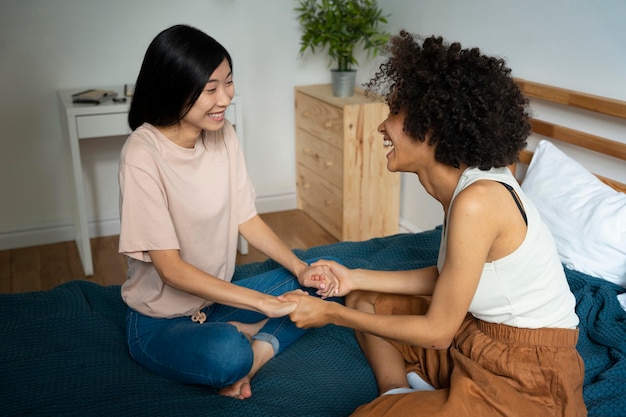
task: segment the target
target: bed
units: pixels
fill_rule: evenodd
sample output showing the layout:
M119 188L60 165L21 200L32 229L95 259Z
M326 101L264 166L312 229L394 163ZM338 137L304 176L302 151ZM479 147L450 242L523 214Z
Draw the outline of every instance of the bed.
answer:
M72 281L47 291L0 295L0 415L101 416L324 416L348 416L356 407L375 398L377 392L374 378L350 330L334 326L314 329L263 368L253 381L253 397L244 401L218 396L214 390L199 386L182 385L152 374L134 362L127 352L124 333L125 309L118 286L102 286L85 281ZM626 157L626 144L609 140L541 120L532 120L533 131L540 140L532 153L526 151L520 158L526 165L523 185L532 198L547 200L539 210L558 212L549 220L559 235L557 241L569 284L577 299L577 312L581 320L578 348L585 362L584 396L590 416L624 416L626 412L626 312L620 302L626 289L626 185L606 178L601 181L563 154L552 144L564 142L605 154L622 166ZM342 259L347 266L391 270L416 268L436 264L441 228L437 228L419 233L405 233L359 242L343 242L294 252L303 258L331 255ZM626 103L519 80L519 85L530 98L555 102L559 106L598 111L618 120L626 119ZM271 260L237 267L234 280L277 267ZM594 187L593 201L587 201L581 206L574 203L576 191ZM581 235L582 247L573 244L572 232ZM608 197L612 211L603 210ZM563 171L576 178L562 178ZM563 207L575 207L569 212L562 212ZM589 193L583 193L583 199L590 200ZM597 225L597 211L602 214Z

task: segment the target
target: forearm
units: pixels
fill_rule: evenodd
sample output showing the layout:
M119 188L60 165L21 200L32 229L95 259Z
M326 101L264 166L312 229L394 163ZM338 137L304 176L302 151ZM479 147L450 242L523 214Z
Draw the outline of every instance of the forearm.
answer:
M277 262L295 275L298 276L302 270L306 268L307 264L298 258L291 250L275 233L257 214L255 217L240 225L239 229L244 238L253 246L270 258Z
M438 274L436 266L416 270L402 271L381 271L357 269L351 271L352 290L359 290L386 293L417 295L432 295L437 280Z
M150 251L150 255L157 270L163 281L169 286L207 300L217 303L259 312L266 314L267 310L265 306L270 296L253 290L230 283L205 272L182 260L176 251L166 250L168 251Z
M349 308L336 303L329 303L326 315L329 324L351 328L357 331L370 334L409 345L438 349L446 349L450 343L449 331L443 329L423 315L416 316L404 315L384 315L374 314Z

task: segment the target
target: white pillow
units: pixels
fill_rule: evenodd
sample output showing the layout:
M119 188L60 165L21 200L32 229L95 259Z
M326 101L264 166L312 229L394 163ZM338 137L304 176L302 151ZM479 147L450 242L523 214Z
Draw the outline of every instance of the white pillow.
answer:
M563 264L567 267L593 276L603 278L626 288L626 194L618 192L602 182L578 163L570 158L549 142L543 139L538 144L522 184L522 189L535 205L554 236L557 248Z

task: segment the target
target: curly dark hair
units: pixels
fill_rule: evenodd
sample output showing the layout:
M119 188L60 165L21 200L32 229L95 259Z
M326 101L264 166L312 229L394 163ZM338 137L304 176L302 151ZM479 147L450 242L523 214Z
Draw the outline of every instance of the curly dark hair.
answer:
M392 114L405 111L404 131L413 138L423 141L429 138L429 144L436 146L435 157L438 162L458 168L463 164L486 170L492 167L503 167L518 161L519 153L526 145L526 140L530 132L528 102L510 75L511 71L502 59L483 55L478 48L462 49L460 43L447 43L440 37L431 36L420 41L419 37L403 30L397 35L393 36L383 52L389 59L379 67L372 79L365 84L367 94L384 96Z

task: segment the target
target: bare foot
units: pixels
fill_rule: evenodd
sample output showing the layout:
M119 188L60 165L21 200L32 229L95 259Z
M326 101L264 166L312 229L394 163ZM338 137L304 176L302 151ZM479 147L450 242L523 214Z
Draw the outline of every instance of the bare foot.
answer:
M226 396L242 400L245 399L250 398L252 395L250 382L250 378L247 376L229 386L219 390L219 395Z
M268 319L265 319L261 321L256 323L244 323L233 321L227 323L233 325L238 329L239 332L243 333L250 339L254 335L264 326Z
M251 382L252 378L256 373L267 361L273 357L274 353L273 347L269 342L258 340L253 340L251 344L254 357L252 367L247 376L229 386L219 390L219 395L226 396L242 400L252 397ZM258 323L248 324L237 322L228 322L236 327L239 331L245 334L249 338L258 332L268 319L266 319Z

